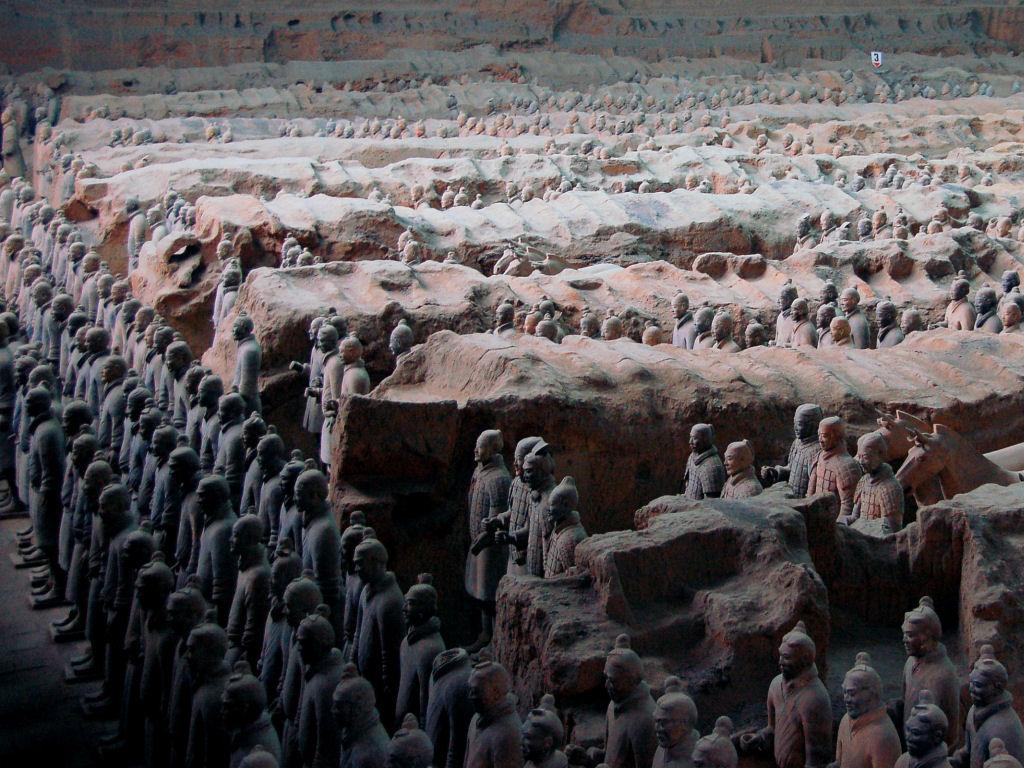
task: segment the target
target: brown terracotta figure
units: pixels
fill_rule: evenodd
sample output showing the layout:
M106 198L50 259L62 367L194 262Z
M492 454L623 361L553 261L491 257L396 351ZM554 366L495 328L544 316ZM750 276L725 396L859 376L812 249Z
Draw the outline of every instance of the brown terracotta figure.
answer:
M739 352L740 348L733 337L734 322L732 316L724 312L720 312L716 314L712 323L712 334L715 341L714 348L727 352Z
M373 686L365 679L358 676L354 665L348 664L343 670L341 679L333 693L332 711L341 736L341 754L339 768L385 768L389 739L378 714Z
M654 714L655 734L658 744L653 761L653 768L693 768L693 753L700 735L695 728L697 721L697 708L691 698L685 694L681 681L673 675L664 681L664 695L658 699Z
M471 544L475 544L484 533L492 533L501 517L506 512L511 479L501 454L503 446L502 433L497 430L486 430L479 435L474 450L475 468L470 482L468 504L468 525ZM475 545L467 552L465 570L465 587L468 594L480 604L481 620L481 632L473 647L475 651L489 644L492 636L496 594L499 581L505 575L508 559L503 547L491 545L477 551Z
M831 324L836 315L837 310L835 304L822 304L818 309L815 316L816 330L818 337L818 347L827 347L835 345L831 333Z
M523 461L523 478L530 491L529 499L530 503L529 524L525 542L520 535L516 545L526 550L525 572L529 575L543 576L544 560L544 536L550 492L555 487L554 474L554 462L549 445L540 439Z
M806 299L798 298L793 301L790 307L789 323L790 327L790 347L817 347L818 341L815 325L809 321L809 309Z
M975 329L976 313L974 308L967 299L970 290L970 286L967 280L961 277L956 277L950 287L949 296L950 300L945 312L945 325L952 330L971 330Z
M514 325L515 309L511 303L504 302L497 307L495 314L495 326L492 332L495 335L508 338L515 334L516 330Z
M993 738L989 744L989 750L990 758L984 762L985 768L1021 768L1021 762L1008 752L1007 748L1001 738Z
M773 751L776 768L798 768L824 766L830 763L832 718L829 696L819 676L815 662L816 648L803 623L799 621L792 631L785 635L779 650L779 665L781 674L775 677L770 686L767 700L768 726L756 732L742 734L739 740L742 751Z
M695 745L692 755L693 768L736 768L738 761L738 757L735 747L732 742L734 727L731 718L723 716L717 719L713 731L709 734L699 739Z
M975 298L975 307L977 311L974 328L976 330L998 333L1002 331L1002 324L998 315L998 302L996 292L992 287L985 285L977 291Z
M909 727L909 722L912 714L906 703L917 701L923 689L929 690L931 699L945 714L947 721L945 732L946 743L950 746L958 745L960 734L960 683L955 669L942 642L942 625L931 601L931 597L922 597L918 606L905 614L902 627L903 643L908 656L904 669L901 698L891 705L896 722L902 722L905 729Z
M748 323L744 331L744 336L745 344L747 349L760 346L765 346L768 342L768 338L767 331L761 323L753 321Z
M399 652L400 676L396 710L396 722L401 722L408 713L426 719L432 670L435 658L446 649L440 633L440 620L436 615L438 598L430 574L420 574L416 583L405 594L404 613L407 629L406 637L402 641Z
M818 427L818 438L823 452L816 459L811 471L808 488L808 496L818 493L831 493L837 498L840 515L852 515L855 490L862 473L861 467L848 453L845 440L845 425L840 417L830 417L822 420Z
M949 721L943 710L934 703L932 693L927 689L921 689L918 695L917 702L908 712L904 728L904 733L907 750L896 762L896 768L951 768L948 756L948 737Z
M1003 326L1001 334L1019 334L1021 331L1021 323L1022 313L1020 308L1014 301L1006 301L1001 306L999 310L999 316Z
M817 431L823 416L820 405L804 403L796 409L794 417L794 428L795 438L790 448L787 465L777 465L773 467L763 467L761 471L761 480L766 486L781 481L788 481L795 494L799 497L806 496L809 483L811 469L822 449L818 440Z
M882 700L882 685L880 677L872 667L870 656L866 653L858 653L854 667L845 675L842 688L844 701L847 711L840 722L837 740L835 768L892 768L901 754L901 749L899 736Z
M838 521L870 535L883 536L894 533L903 527L904 502L903 489L895 478L891 467L886 461L889 449L884 437L878 432L871 432L858 439L857 461L864 473L858 481L854 495L853 509L848 517L840 515Z
M564 727L554 706L554 697L547 693L542 699L539 706L529 712L521 730L522 751L524 759L524 768L567 768L568 760L562 749L564 742Z
M859 305L861 297L856 289L851 287L844 290L841 294L839 300L839 305L845 316L850 327L853 346L860 349L864 349L872 347L870 328L868 322Z
M760 494L763 489L758 479L754 466L754 455L752 445L747 441L739 441L730 444L727 448L724 457L724 466L728 476L721 493L721 499L736 499L752 497Z
M474 666L468 680L468 695L475 713L470 724L466 747L465 768L521 768L523 761L521 742L521 721L516 711L514 698L511 693L511 680L505 668L493 661L484 661Z
M1008 676L1006 668L995 658L992 646L983 645L970 673L969 688L972 706L967 715L966 740L965 745L950 757L950 763L953 768L981 768L990 755L990 743L997 738L1002 741L1007 753L1019 761L1024 760L1024 728L1014 708L1012 694L1007 690Z
M577 509L579 498L574 479L568 475L551 491L547 507L547 518L545 522L544 561L544 578L551 578L567 572L575 564L575 551L578 544L587 538L587 533L581 522Z
M693 314L690 310L690 302L687 295L680 293L673 298L672 304L674 320L672 344L683 349L693 349L697 333L693 318Z
M793 325L791 317L791 307L797 296L797 287L788 281L780 292L778 300L779 313L776 319L776 331L775 342L776 346L787 347L791 345Z
M691 429L689 440L691 452L688 458L684 478L684 495L691 499L716 498L720 495L726 480L726 470L714 444L714 428L709 424L696 424Z
M897 323L897 311L895 305L889 301L881 301L876 308L876 315L879 327L877 342L877 348L885 348L898 345L905 339L905 335Z
M615 315L611 315L602 323L601 330L601 337L606 341L612 341L622 338L623 334L623 325L621 320Z

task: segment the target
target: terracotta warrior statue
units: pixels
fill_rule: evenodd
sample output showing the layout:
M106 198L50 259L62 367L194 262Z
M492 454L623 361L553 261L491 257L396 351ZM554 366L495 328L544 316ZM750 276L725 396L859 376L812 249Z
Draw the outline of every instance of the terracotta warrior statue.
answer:
M401 318L392 331L389 338L389 348L396 363L400 357L411 349L414 344L415 339L413 331L405 318Z
M811 469L822 449L818 441L817 430L823 416L820 406L813 404L802 404L796 410L794 417L794 429L795 437L788 455L788 464L783 466L763 467L761 471L761 480L766 486L782 481L788 481L797 497L806 497L809 483Z
M897 311L895 305L889 301L881 301L876 308L876 315L879 326L877 348L885 348L898 345L905 339L905 335L897 323Z
M505 668L493 661L485 661L474 665L468 681L468 696L475 712L470 725L466 747L465 768L521 768L523 761L521 738L522 723L516 710L514 697L511 693L511 680Z
M562 749L564 742L564 727L554 706L554 697L550 694L545 694L542 698L539 706L529 712L521 730L522 749L524 760L524 768L567 768L568 760Z
M712 329L715 313L711 307L705 306L699 308L694 316L694 321L696 333L696 338L693 346L693 350L708 349L715 347L715 338Z
M691 452L688 458L684 478L684 496L691 499L715 498L719 497L726 480L726 470L714 444L714 428L709 424L695 424L691 429L689 440Z
M755 321L750 321L744 330L744 336L745 344L747 349L767 345L768 341L768 333L764 326L760 323Z
M228 642L226 634L222 627L213 623L203 623L194 628L188 638L185 656L193 688L185 761L186 766L211 766L228 764L230 757L230 739L228 729L223 717L222 700L230 675L230 669L225 660Z
M230 543L233 526L237 518L231 506L230 490L224 478L219 475L209 475L200 480L196 493L201 516L205 526L199 538L197 573L199 587L205 597L216 610L216 622L225 627L234 597L237 575L237 559L232 556Z
M720 312L716 314L712 323L712 333L715 340L714 348L728 352L739 352L740 348L733 337L734 322L732 316L724 312Z
M579 332L581 336L592 339L597 339L601 338L601 324L596 314L592 312L588 311L581 316L579 324Z
M531 507L531 489L527 484L524 477L524 463L527 455L542 441L540 437L532 436L521 439L516 445L514 453L514 476L511 481L508 499L508 508L495 532L496 541L507 537L508 545L508 557L507 572L519 575L525 573L529 532L529 519Z
M721 499L735 499L752 497L760 494L763 489L758 479L754 466L754 455L752 446L747 440L732 443L727 447L724 457L724 466L728 476L721 493Z
M342 682L345 665L338 649L334 647L336 634L328 617L330 607L323 604L299 623L296 633L298 654L304 667L304 680L298 710L297 743L303 766L338 766L341 754L341 735L333 714L333 699L337 686Z
M1000 738L993 738L989 744L989 757L984 764L985 768L1021 768L1021 762L1008 752L1007 747Z
M427 734L419 728L418 719L412 715L407 715L403 720L401 726L391 739L386 751L385 764L388 768L431 768L433 762L434 748Z
M499 305L495 311L495 326L492 332L495 335L508 338L516 333L514 322L515 316L515 310L514 305L508 302L504 302Z
M816 347L818 343L816 329L809 319L809 309L806 299L798 298L791 303L789 320L790 330L790 347Z
M700 736L695 727L697 723L697 708L693 701L684 691L681 681L677 677L671 676L664 681L664 695L658 699L654 714L655 734L658 744L654 757L653 768L693 768L693 753Z
M1019 305L1012 301L1006 301L1000 306L999 313L1000 320L1003 326L1001 334L1019 334L1021 331L1021 323L1022 313Z
M304 568L310 571L321 592L323 601L330 609L329 620L334 627L336 636L341 636L343 629L343 610L341 600L341 538L337 523L328 502L328 489L327 478L317 470L311 469L303 472L298 477L294 486L295 505L301 518L302 532L299 537L302 541L302 559Z
M905 730L910 728L910 720L913 715L906 703L917 701L924 690L930 691L930 702L944 713L947 722L943 730L947 745L956 746L960 739L960 683L955 669L942 642L942 627L931 598L926 596L921 598L918 606L905 614L902 630L904 647L908 656L904 669L901 698L890 705L896 723L902 723Z
M967 715L966 741L963 747L951 756L949 762L953 768L982 768L991 753L990 744L995 739L1001 739L1007 753L1019 761L1024 760L1024 728L1014 708L1012 694L1007 690L1008 676L1006 668L995 658L992 646L984 644L970 674L969 688L972 706Z
M621 635L616 639L614 648L609 652L604 669L605 687L611 700L607 708L606 727L605 762L609 768L647 768L651 766L658 746L654 713L656 706L647 684L643 679L642 663L639 656L630 646L630 638L626 635Z
M970 289L968 281L962 277L957 277L951 284L949 294L950 300L945 312L945 325L952 330L971 330L975 329L976 313L974 308L967 300Z
M690 302L687 294L679 293L673 298L672 305L675 322L673 329L672 344L683 349L692 349L696 339L697 333L693 318L693 314L690 310Z
M731 718L723 716L717 719L713 731L708 735L699 739L694 748L692 755L693 768L736 768L738 761L738 756L732 741L734 727Z
M262 349L254 334L254 323L246 313L240 312L233 325L232 333L237 346L236 355L236 364L232 384L246 401L246 413L261 412L258 378L262 364Z
M829 695L819 676L815 663L816 647L801 620L783 639L779 651L780 674L773 679L769 689L767 702L768 726L758 731L741 734L738 741L742 752L773 752L776 768L812 768L829 765L831 754L832 715Z
M857 483L851 516L847 517L840 515L838 521L870 535L883 536L894 533L903 527L904 501L903 489L895 478L891 467L886 461L888 454L888 446L884 437L878 432L871 432L858 439L857 461L864 473Z
M924 688L918 695L917 703L908 711L904 732L907 752L900 756L895 765L899 768L906 768L926 766L930 768L951 768L948 756L948 733L949 722L943 710L934 703L932 693Z
M840 296L839 305L845 316L850 326L853 346L860 349L866 349L872 347L870 328L868 322L859 305L861 297L856 289L851 287L844 290Z
M779 313L776 320L776 335L775 340L776 346L787 347L791 344L793 325L791 318L791 307L797 296L797 287L788 281L781 289L778 299Z
M289 583L284 592L284 615L289 631L283 640L282 651L282 665L283 673L279 696L279 711L283 719L282 736L283 764L288 765L302 764L298 735L300 707L305 678L305 663L299 651L298 628L305 619L315 613L318 606L322 604L319 588L310 576L305 574Z
M243 516L234 522L230 539L230 548L238 567L238 577L226 627L229 641L228 661L233 664L237 660L245 660L251 668L256 668L263 648L263 635L270 609L271 571L263 542L264 528L262 521L257 515L249 514Z
M426 719L432 670L435 658L446 649L440 633L440 619L436 616L438 599L430 574L419 574L416 583L406 592L403 612L407 628L407 633L401 644L399 652L400 676L396 710L396 722L402 722L407 713Z
M468 683L472 670L469 654L462 647L444 651L435 658L432 670L425 726L427 734L434 746L434 756L433 765L437 768L460 768L464 765L468 732L474 715L474 708L470 701Z
M994 333L1000 333L1003 329L998 314L998 302L995 290L991 286L985 285L977 291L975 298L975 305L977 312L974 329Z
M319 401L319 391L321 386L324 352L321 348L319 340L319 330L327 320L322 314L311 320L308 336L313 343L308 364L293 359L289 364L289 369L303 376L307 381L307 388L305 394L305 409L303 414L302 425L303 429L314 434L319 434L321 429L323 416Z
M385 768L389 739L378 714L374 688L366 679L358 676L354 665L349 664L343 670L342 677L333 694L333 714L341 736L341 768Z
M861 652L857 654L855 665L845 676L842 687L844 703L847 710L840 723L837 740L835 768L892 768L900 756L901 748L899 736L882 700L882 684L878 673L872 668L869 654Z
M224 725L229 732L231 741L230 766L237 766L250 754L258 748L280 761L282 756L281 746L278 735L271 722L271 718L267 708L267 695L261 682L253 675L248 663L242 661L235 664L221 699L221 708Z
M354 658L360 673L373 685L382 720L387 728L394 715L400 683L400 651L402 641L406 634L406 627L403 613L404 599L393 572L387 570L388 554L383 545L374 538L367 538L357 546L354 557L356 570L364 585L360 598L357 629L354 641Z
M834 317L831 322L829 328L829 335L832 340L831 346L838 347L853 347L852 332L850 325L846 318L840 317Z
M611 315L602 322L601 331L601 336L603 340L608 341L616 340L622 338L623 334L623 325L621 320L615 315Z
M845 440L845 425L840 417L829 417L821 420L818 429L818 439L822 449L811 470L808 488L808 496L818 493L830 493L837 497L840 515L851 515L856 487L862 473L860 466L848 453Z
M544 560L544 534L550 493L555 485L554 474L555 468L549 445L540 438L523 460L523 479L529 490L529 515L528 526L524 537L522 529L512 532L517 549L524 549L526 553L525 572L530 575L543 576Z
M489 644L492 636L496 594L499 582L505 574L508 558L503 548L496 545L493 534L507 508L511 479L501 454L503 446L502 433L497 430L486 430L479 435L474 450L475 468L470 482L468 504L468 525L471 547L467 553L465 571L465 588L470 597L479 603L481 615L481 633L470 651L474 652ZM490 538L492 543L479 550L480 537Z
M565 573L574 566L576 546L588 537L577 510L579 498L574 478L567 476L552 490L548 501L544 535L544 578L551 578Z

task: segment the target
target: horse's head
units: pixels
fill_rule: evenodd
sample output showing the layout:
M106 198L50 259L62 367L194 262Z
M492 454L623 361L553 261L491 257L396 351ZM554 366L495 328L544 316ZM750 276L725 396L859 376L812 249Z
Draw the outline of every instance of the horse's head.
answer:
M932 428L930 424L908 413L897 410L895 416L887 414L881 414L877 420L878 430L885 438L888 449L887 462L897 460L907 456L913 444L913 433L929 433Z
M933 434L910 429L912 443L906 458L897 473L896 478L904 489L914 489L940 473L949 463L949 450L942 440L939 434Z

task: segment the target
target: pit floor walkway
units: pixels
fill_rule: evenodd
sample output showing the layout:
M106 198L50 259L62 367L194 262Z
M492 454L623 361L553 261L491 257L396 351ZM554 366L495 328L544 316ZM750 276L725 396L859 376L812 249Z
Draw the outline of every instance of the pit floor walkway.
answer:
M85 642L57 645L50 640L49 622L67 615L67 607L32 611L28 602L30 570L16 570L9 555L16 551L15 532L27 526L27 519L0 520L0 765L28 768L86 768L97 764L96 747L99 736L116 729L116 721L92 721L84 717L79 706L79 697L96 689L99 683L68 684L62 679L65 663L83 651Z

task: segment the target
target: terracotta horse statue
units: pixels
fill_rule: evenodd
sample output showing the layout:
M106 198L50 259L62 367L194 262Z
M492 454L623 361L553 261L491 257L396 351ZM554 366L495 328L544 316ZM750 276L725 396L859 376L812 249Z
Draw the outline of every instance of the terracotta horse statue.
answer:
M931 504L972 490L984 484L993 484L1005 486L1021 482L1024 478L1020 473L1004 469L983 455L963 437L945 425L935 424L931 433L911 430L913 444L895 477L904 489L912 490L919 505Z
M907 456L913 443L913 432L931 433L933 424L903 411L897 410L894 417L884 413L877 419L878 431L885 437L889 451L886 461L891 462L901 460ZM1024 443L1019 443L1001 449L985 453L984 457L1004 469L1014 472L1024 471Z

